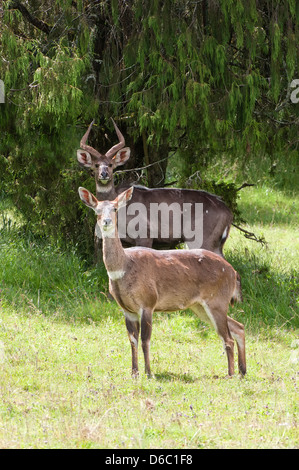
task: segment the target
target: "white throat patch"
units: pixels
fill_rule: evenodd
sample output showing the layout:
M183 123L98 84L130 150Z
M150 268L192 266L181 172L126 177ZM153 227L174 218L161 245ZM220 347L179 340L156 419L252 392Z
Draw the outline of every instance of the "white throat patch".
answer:
M105 180L103 182L102 180L102 185L101 185L97 182L96 186L97 190L97 192L102 193L109 193L112 189L112 188L111 184L107 184L112 182Z
M125 275L125 271L121 270L118 270L114 271L107 271L109 278L113 281L120 279Z

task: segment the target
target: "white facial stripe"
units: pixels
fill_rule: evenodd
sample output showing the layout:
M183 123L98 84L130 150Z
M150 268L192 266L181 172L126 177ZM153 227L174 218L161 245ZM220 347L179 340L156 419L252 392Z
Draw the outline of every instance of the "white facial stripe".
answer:
M98 201L98 203L95 209L96 214L101 215L101 219L103 220L106 219L111 218L111 215L110 215L114 208L109 205L102 202L103 201Z
M111 206L108 204L104 203L102 207L102 216L101 214L102 220L104 220L110 218L111 218L111 213L113 209L113 206Z

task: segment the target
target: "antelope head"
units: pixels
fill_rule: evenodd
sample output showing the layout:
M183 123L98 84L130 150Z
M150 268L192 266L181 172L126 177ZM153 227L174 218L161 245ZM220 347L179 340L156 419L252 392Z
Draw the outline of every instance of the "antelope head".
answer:
M125 139L112 118L113 124L119 140L119 143L115 145L104 154L97 151L97 150L86 144L90 132L94 121L92 121L80 142L80 149L77 150L77 156L78 162L86 168L89 168L93 170L95 177L97 193L107 192L112 191L114 187L113 178L113 171L116 167L124 164L130 158L130 148L125 147Z
M78 187L79 195L84 204L94 210L97 216L97 224L101 231L103 237L109 237L112 233L114 237L116 233L115 231L117 223L117 216L116 214L121 207L125 206L130 199L131 199L134 188L135 187L131 187L117 196L114 200L99 201L93 194L83 187Z

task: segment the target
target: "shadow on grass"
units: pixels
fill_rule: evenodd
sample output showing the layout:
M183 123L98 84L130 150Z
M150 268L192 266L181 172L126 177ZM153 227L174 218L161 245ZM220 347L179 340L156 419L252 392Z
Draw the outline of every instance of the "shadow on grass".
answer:
M156 380L162 382L172 382L176 381L186 383L195 383L199 381L200 380L206 379L213 380L218 380L232 378L225 375L221 376L215 375L206 375L195 377L194 377L189 374L179 374L173 373L166 371L167 372L155 373L154 375Z
M241 311L239 321L250 324L254 330L262 326L267 327L274 327L290 329L299 327L299 311L298 307L299 289L299 274L297 269L290 269L280 265L275 268L272 263L270 257L256 254L245 249L245 253L239 252L232 252L227 255L227 259L241 276L241 281L243 297L243 302L236 305L231 311L230 315L234 316L234 311Z
M159 381L164 382L180 381L186 383L193 383L199 380L200 379L192 377L190 374L179 374L168 372L163 372L159 373L155 373L155 379Z

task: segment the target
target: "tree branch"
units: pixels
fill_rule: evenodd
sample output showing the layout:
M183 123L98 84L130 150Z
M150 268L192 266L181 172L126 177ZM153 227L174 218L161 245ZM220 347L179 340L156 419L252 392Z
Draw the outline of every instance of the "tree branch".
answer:
M255 186L255 184L249 183L245 183L247 182L243 183L240 187L236 189L237 192L245 187L248 187Z
M34 26L48 35L52 29L53 28L43 21L31 15L31 14L28 10L21 2L17 1L13 1L9 4L8 9L13 10L11 9L19 10L25 19Z
M253 232L250 232L233 223L232 224L233 226L239 230L244 233L245 238L255 241L262 244L263 245L267 245L267 243L264 237L262 236L258 238Z

